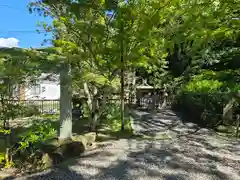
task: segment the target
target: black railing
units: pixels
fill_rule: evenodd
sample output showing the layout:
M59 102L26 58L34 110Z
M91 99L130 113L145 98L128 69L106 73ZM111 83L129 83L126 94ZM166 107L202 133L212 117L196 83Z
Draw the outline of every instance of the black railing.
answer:
M34 110L38 112L38 113L45 114L54 114L58 113L60 109L60 105L59 100L10 100L6 101L8 104L19 105L19 106L28 111L34 111ZM22 108L19 108L20 111Z

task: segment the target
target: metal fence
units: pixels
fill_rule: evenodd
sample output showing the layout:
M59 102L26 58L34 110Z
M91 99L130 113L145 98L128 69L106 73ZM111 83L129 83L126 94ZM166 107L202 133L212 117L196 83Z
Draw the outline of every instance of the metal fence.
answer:
M8 103L11 104L17 104L21 106L21 107L25 107L27 109L35 109L39 111L40 113L45 114L54 114L58 113L60 109L60 105L59 100L20 100L22 101L16 100L9 100Z
M17 116L22 117L43 114L59 114L60 112L60 100L49 100L43 99L45 100L8 100L4 102L7 104L15 105L15 110L14 110L17 114ZM118 98L110 98L107 100L107 104L120 104L120 99ZM87 99L86 98L82 98L81 105L81 107L77 108L74 105L74 101L73 104L73 113L75 113L75 111L80 109L83 108L82 105L85 104Z
M136 105L138 108L149 109L149 108L151 109L155 108L156 109L167 108L171 107L171 100L169 96L153 95L146 97L139 97L137 100Z

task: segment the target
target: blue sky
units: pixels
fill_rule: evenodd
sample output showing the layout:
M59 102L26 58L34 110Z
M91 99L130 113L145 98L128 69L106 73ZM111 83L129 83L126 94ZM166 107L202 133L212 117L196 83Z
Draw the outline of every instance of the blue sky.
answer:
M36 47L41 47L41 44L45 38L44 34L39 34L35 32L38 27L36 25L38 21L45 21L50 22L50 19L45 19L35 14L30 14L28 11L27 6L31 0L0 0L0 46L18 46L23 48ZM49 34L48 38L51 37Z

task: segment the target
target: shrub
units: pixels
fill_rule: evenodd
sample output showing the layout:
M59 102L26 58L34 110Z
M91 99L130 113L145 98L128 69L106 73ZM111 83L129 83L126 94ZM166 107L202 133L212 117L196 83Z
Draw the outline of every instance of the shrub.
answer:
M109 103L107 108L106 108L107 110L102 118L103 118L103 124L109 128L111 132L116 132L121 130L121 112L120 105L115 104L111 103ZM130 122L130 118L125 108L125 130L130 131L132 131L131 123Z
M44 142L48 139L52 138L52 137L56 136L56 130L54 124L50 121L45 121L43 122L36 122L30 129L23 133L19 135L19 140L12 148L12 153L15 154L25 154L26 156L30 155L40 148L41 148L43 142Z
M6 148L4 145L4 151L6 152L0 152L0 167L8 167L12 166L12 162L10 162L9 155L6 150ZM10 135L11 133L11 131L10 130L0 129L0 133L4 134L5 135ZM6 144L6 139L5 142Z
M181 109L189 115L192 117L191 121L193 121L199 124L200 125L213 127L216 124L221 120L223 103L225 100L224 96L221 94L217 94L197 93L183 93L180 97L180 103Z
M183 92L188 93L215 93L226 93L237 92L240 88L240 71L238 70L232 71L234 70L220 71L214 71L204 70L206 71L202 71L202 73L193 77L189 83L183 88Z
M21 115L25 117L29 117L34 116L42 114L41 113L38 106L36 105L30 104L32 105L30 105L23 107L23 109Z
M5 163L5 155L6 157L5 153L0 153L0 166L2 166L3 167Z
M222 118L222 110L225 105L230 101L232 97L232 93L234 93L240 90L240 75L239 70L235 71L231 70L223 71L211 71L205 70L200 74L195 76L184 86L181 94L178 100L178 106L180 106L182 110L186 112L192 116L195 121L201 125L215 126Z

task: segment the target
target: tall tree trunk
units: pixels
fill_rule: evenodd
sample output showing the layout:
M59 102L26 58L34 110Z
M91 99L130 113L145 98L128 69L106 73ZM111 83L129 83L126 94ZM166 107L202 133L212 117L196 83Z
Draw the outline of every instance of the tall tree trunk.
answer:
M120 94L121 98L120 96L121 100L121 129L123 132L125 124L124 115L124 54L123 39L122 37L121 44L121 96ZM121 22L121 35L123 35L123 22Z
M87 83L85 81L84 86L84 91L86 95L88 100L87 99L87 103L89 111L89 117L88 115L89 123L89 130L93 132L96 131L96 128L98 120L98 116L97 111L99 107L98 106L98 89L95 87L93 87L93 91L91 95L89 89L89 88Z
M98 120L98 114L97 112L99 107L98 106L98 98L94 96L93 98L92 105L92 110L90 114L90 130L91 132L95 132L96 130L96 128Z
M59 137L60 139L64 139L71 138L72 134L72 81L71 68L70 64L64 64L60 72L60 122Z
M129 100L130 98L130 103L131 105L135 105L136 103L136 73L135 68L133 71L132 69L131 76L131 80L130 91L129 96L130 94Z

